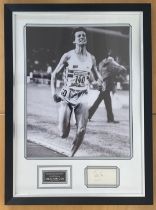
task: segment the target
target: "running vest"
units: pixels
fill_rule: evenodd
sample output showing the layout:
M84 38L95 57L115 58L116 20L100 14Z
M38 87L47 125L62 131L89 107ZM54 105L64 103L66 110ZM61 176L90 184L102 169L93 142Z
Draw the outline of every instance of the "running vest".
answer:
M81 61L78 57L74 50L73 50L71 51L70 52L70 57L67 62L68 66L66 67L65 76L65 86L66 86L75 90L84 90L88 88L90 74L92 67L93 63L92 62L92 58L90 53L88 51L87 54L85 61Z

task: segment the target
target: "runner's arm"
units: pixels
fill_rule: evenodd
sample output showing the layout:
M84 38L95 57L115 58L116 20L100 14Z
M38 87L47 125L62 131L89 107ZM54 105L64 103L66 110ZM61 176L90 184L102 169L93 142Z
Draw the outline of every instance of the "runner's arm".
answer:
M53 98L56 93L56 82L57 74L64 68L66 63L68 59L68 53L65 53L61 58L57 66L54 71L51 75L51 93Z
M103 80L103 79L99 71L98 70L97 66L96 65L96 60L94 56L92 57L93 61L93 66L92 70L94 77L95 82L93 82L94 86L98 88L96 89L100 90L98 91L105 90L106 85L104 81Z
M96 60L94 56L92 56L92 60L93 64L92 68L92 72L95 80L97 80L101 82L103 81L102 77L97 68L96 64Z
M106 58L102 60L99 64L99 72L101 73L103 69L104 65L106 65L108 63L106 59Z

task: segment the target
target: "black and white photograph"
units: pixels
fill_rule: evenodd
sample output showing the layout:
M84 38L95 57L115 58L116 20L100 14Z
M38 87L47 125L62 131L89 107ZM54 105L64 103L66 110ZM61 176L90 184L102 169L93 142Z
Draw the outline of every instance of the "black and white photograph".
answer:
M131 28L129 24L99 25L41 25L35 25L26 25L24 30L25 42L25 93L26 97L25 112L25 130L26 134L25 145L25 154L26 158L45 159L73 158L110 159L131 159L133 154L132 143L132 132L131 99Z

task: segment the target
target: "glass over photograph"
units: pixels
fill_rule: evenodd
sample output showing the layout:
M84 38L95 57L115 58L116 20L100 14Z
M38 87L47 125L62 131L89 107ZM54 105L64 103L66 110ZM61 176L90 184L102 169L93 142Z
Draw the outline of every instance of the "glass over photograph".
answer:
M132 122L131 109L131 27L128 25L108 25L104 26L80 25L65 25L61 26L45 25L26 25L24 30L25 42L25 97L26 101L25 108L25 157L29 159L58 159L62 158L101 159L131 159L133 154L132 145L132 131L131 126Z

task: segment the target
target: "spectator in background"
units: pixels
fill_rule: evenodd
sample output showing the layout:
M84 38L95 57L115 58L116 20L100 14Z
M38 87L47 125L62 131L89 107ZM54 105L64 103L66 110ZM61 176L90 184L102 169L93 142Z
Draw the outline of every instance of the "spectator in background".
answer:
M50 64L47 63L46 65L47 67L47 69L46 74L47 72L48 85L50 85L51 79L52 68Z
M47 65L47 73L50 74L52 73L52 68L48 63Z
M100 103L104 100L105 108L106 106L107 116L107 122L110 123L119 123L119 121L117 121L114 119L114 115L112 109L112 104L110 92L115 92L116 82L116 77L120 75L122 75L126 72L126 68L118 63L119 59L116 62L112 56L111 58L111 50L109 50L108 55L108 57L102 60L99 64L99 71L103 79L103 86L100 87L100 93L96 100L92 106L89 110L89 119L90 121L92 117L96 111Z

